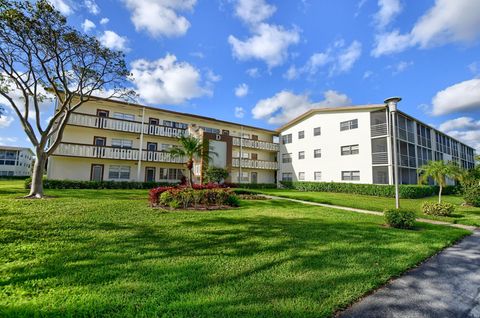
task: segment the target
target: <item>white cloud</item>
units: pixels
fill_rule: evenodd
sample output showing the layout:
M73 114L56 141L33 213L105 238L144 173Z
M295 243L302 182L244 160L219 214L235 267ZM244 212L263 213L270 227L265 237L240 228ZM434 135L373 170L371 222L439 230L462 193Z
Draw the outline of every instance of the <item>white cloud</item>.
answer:
M107 30L98 38L101 43L101 44L110 49L122 51L127 51L129 50L128 45L128 39L125 37L119 35L113 31Z
M237 0L235 7L235 15L243 21L248 24L255 25L267 19L273 15L276 11L276 7L272 5L268 4L263 0Z
M480 149L480 120L476 120L470 117L460 117L455 119L449 120L443 123L439 126L439 130L440 130L452 136L477 149L477 153Z
M137 31L146 30L152 37L159 37L163 36L168 37L175 37L184 35L190 27L190 23L185 17L178 14L178 11L192 11L196 3L196 0L123 0L131 11L131 19Z
M246 70L246 74L253 78L256 78L260 76L260 72L259 72L258 68L251 68Z
M293 29L287 30L281 26L262 23L254 28L252 36L244 41L238 39L232 35L227 38L232 47L233 55L240 60L246 60L255 59L264 61L268 66L270 68L283 64L288 56L288 47L298 43L300 38L298 29Z
M338 56L337 61L333 66L330 72L331 74L348 72L353 66L356 61L360 58L362 50L362 46L360 42L356 41L353 41L350 46L343 50Z
M135 89L143 100L149 103L166 104L181 104L191 99L207 95L211 95L211 91L207 88L201 86L201 75L198 69L191 65L185 62L178 62L176 56L168 53L165 57L154 61L150 61L143 59L137 60L132 62L132 81L136 87Z
M105 25L106 24L110 21L109 18L104 17L104 18L101 19L100 22L101 25Z
M16 137L4 137L0 136L0 144L2 144L8 146L16 146L17 144L18 138Z
M243 118L245 114L245 112L243 108L244 107L235 107L235 117L238 118Z
M206 73L206 75L207 81L212 82L212 83L220 81L223 78L219 75L214 73L212 70L208 69Z
M432 111L433 115L441 115L456 112L480 110L480 79L473 79L465 81L453 85L437 93L432 100L433 109Z
M368 70L366 71L365 71L363 75L363 79L367 79L371 77L373 74L373 72L369 70Z
M63 0L49 0L49 3L64 15L67 16L73 13L73 11L72 7Z
M258 101L254 108L252 110L253 117L256 119L266 119L269 124L283 124L298 116L312 108L327 107L332 107L351 104L351 102L347 95L339 93L333 90L324 91L324 100L315 103L311 102L308 95L304 94L297 95L289 91L283 90L272 97Z
M424 15L417 20L411 31L405 34L400 34L398 30L388 33L383 33L376 36L376 45L371 54L377 57L381 55L401 52L409 47L418 46L421 48L426 48L451 43L470 43L476 40L480 34L480 2L473 0L436 0L434 6L427 11Z
M300 73L300 72L296 67L295 65L291 65L287 71L283 74L283 77L289 80L293 80L299 77Z
M203 52L197 51L195 52L191 52L190 55L194 57L200 58L201 59L205 58L205 56Z
M241 84L239 84L235 89L235 95L238 97L243 97L247 95L249 91L249 88L247 84L243 83Z
M91 20L87 19L85 19L81 26L84 32L86 33L95 28L96 26Z
M91 14L96 15L100 13L100 9L98 5L96 4L95 0L85 0L84 2L85 6Z
M2 115L0 115L0 128L6 128L10 126L10 125L14 120L15 119L11 116L4 114Z
M473 118L469 117L461 117L454 119L445 121L439 126L439 130L446 131L454 130L471 129L480 129L480 120L475 121Z
M398 74L404 71L408 68L413 65L413 62L411 61L401 61L393 65L388 66L389 69L392 69L393 76L394 75Z
M468 66L469 71L475 76L479 75L480 73L480 62L476 61L477 62L473 62L470 64Z
M305 70L309 73L311 74L315 74L320 68L324 66L331 61L331 58L328 52L326 53L314 53L309 59L305 66Z
M402 6L399 0L378 0L379 11L375 15L374 17L377 28L382 29L389 25L393 20L402 10Z

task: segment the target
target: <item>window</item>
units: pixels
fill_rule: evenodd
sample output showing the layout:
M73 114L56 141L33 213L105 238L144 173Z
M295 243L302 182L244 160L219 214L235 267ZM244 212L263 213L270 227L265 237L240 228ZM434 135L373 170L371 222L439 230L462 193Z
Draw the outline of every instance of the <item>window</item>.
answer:
M134 121L135 119L135 115L131 114L122 113L118 112L116 112L113 114L113 118L125 120Z
M305 180L305 172L299 172L298 177L299 180Z
M169 127L181 129L186 129L188 128L188 124L184 123L177 122L165 120L163 120L163 125Z
M318 136L321 135L321 127L318 127L314 128L314 136Z
M94 145L97 146L105 146L106 144L106 138L104 137L99 137L95 136L94 139Z
M301 159L299 160L304 159L305 159L305 151L302 151L298 152L298 159Z
M358 145L354 145L342 146L341 149L341 154L342 156L346 155L350 155L359 154L359 145L357 144Z
M299 131L298 134L298 139L304 139L304 134L305 136L304 131Z
M319 171L315 171L314 174L314 180L316 181L320 181L321 179L321 172Z
M288 135L283 135L282 138L282 142L283 144L287 144L292 143L292 134L286 134Z
M360 171L342 171L342 180L345 181L359 181L360 179Z
M358 128L358 119L352 119L354 120L345 121L340 123L340 131L342 131L354 129Z
M109 179L127 180L130 179L130 166L111 165L109 168Z
M200 126L204 131L204 132L216 134L220 134L220 129L208 127L204 127Z
M291 173L282 173L282 181L292 181L293 179L293 174Z
M314 158L321 158L321 149L315 149L314 152Z
M287 154L282 154L282 163L290 163L292 162L291 153L285 153Z
M240 176L240 173L237 173L236 176L238 178L236 178L238 182L248 182L249 180L249 173L247 172L242 172Z
M147 142L147 151L157 151L157 147L158 147L157 143L149 142Z
M111 144L112 142L112 147L127 148L132 148L133 144L133 140L121 139L112 138Z
M183 176L183 172L181 169L167 168L159 168L160 172L159 179L165 181L176 181L181 180L181 179Z
M258 160L258 154L256 153L251 153L250 155L250 159L254 160Z
M159 125L160 122L158 118L149 118L149 125Z
M251 139L257 141L258 139L258 135L256 135L252 134Z

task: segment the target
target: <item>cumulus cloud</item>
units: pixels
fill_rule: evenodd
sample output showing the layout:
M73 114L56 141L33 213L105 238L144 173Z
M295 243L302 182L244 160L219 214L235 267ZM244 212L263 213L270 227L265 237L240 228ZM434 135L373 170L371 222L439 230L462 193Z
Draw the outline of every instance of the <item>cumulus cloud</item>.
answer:
M379 11L375 15L374 17L377 28L384 28L391 23L396 16L402 11L402 7L399 0L378 0Z
M128 45L128 40L126 37L118 35L118 34L113 31L109 30L105 30L103 34L99 36L98 40L99 40L101 44L110 49L121 51L127 51L129 50Z
M67 16L73 13L73 9L72 8L68 3L63 0L49 0L49 3L62 14Z
M440 91L433 97L432 101L433 109L432 111L433 115L442 115L456 112L480 110L480 79L476 78L455 84Z
M475 148L479 153L480 149L480 120L476 120L471 117L460 117L455 119L449 120L443 123L439 126L439 130L440 130L450 135Z
M165 57L154 61L150 61L143 59L132 61L132 81L137 92L143 100L149 103L168 104L172 104L176 105L181 104L191 99L211 94L211 90L203 86L202 87L200 71L188 63L184 62L178 62L176 56L168 53Z
M95 0L85 0L84 2L85 6L90 13L94 15L96 15L100 13L100 9Z
M243 97L247 95L249 91L249 88L247 84L243 83L241 84L239 84L235 89L235 95L238 97Z
M131 19L137 31L146 31L153 37L159 37L163 36L168 37L176 37L184 35L190 27L190 23L185 17L178 14L178 12L185 11L192 11L196 3L196 0L124 0L127 7L131 12Z
M235 15L243 21L248 24L254 25L259 23L267 19L273 15L276 11L276 7L272 5L268 4L263 0L237 0L235 7Z
M324 92L324 100L317 102L310 101L309 96L305 94L298 95L284 89L272 97L260 100L252 110L252 114L255 119L266 119L269 124L283 124L313 108L332 107L346 105L350 104L351 102L347 95L331 90Z
M246 70L246 74L253 78L256 78L260 76L260 72L259 72L258 68L250 68Z
M245 112L243 108L244 107L235 107L235 117L238 118L243 118L245 114Z
M100 22L101 25L105 25L106 24L110 21L109 18L104 17L104 18L101 19Z
M409 47L418 46L421 48L426 48L451 43L470 43L477 39L480 34L480 2L469 0L436 0L434 6L427 11L424 15L417 20L411 31L405 34L400 34L398 30L383 33L376 36L376 40L372 55L377 57L383 55L401 52Z
M14 120L13 116L10 116L6 114L2 114L4 115L0 115L0 128L6 128L10 126L10 125Z
M91 20L87 19L85 19L81 26L84 32L86 33L95 28L96 26Z

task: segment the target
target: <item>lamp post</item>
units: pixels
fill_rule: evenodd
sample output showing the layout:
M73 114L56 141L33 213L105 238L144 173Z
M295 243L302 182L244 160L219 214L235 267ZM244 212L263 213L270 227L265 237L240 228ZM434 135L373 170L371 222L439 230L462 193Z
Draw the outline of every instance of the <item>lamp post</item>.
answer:
M398 210L400 208L399 195L398 165L397 144L397 134L396 121L397 105L402 99L399 97L393 97L385 99L385 103L388 107L388 111L389 111L392 124L393 136L393 140L392 144L393 150L393 164L394 174L395 196L395 205Z

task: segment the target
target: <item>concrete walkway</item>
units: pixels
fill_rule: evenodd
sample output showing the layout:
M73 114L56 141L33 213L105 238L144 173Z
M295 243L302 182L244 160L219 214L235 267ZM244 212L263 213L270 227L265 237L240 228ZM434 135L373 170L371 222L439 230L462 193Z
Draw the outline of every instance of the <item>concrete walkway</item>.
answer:
M380 317L390 318L397 317L437 317L448 318L453 317L476 318L480 317L480 231L475 231L473 235L467 237L457 244L444 250L421 265L373 293L343 312L337 315L343 318L352 317L367 317L371 318Z
M349 211L358 213L371 214L380 216L384 216L382 212L347 207L320 203L302 200L282 197L260 194L267 198L272 199L285 200L309 205L318 206ZM416 218L416 222L420 222L432 224L449 226L468 230L473 231L478 228L474 226L465 225L433 220L421 218Z

